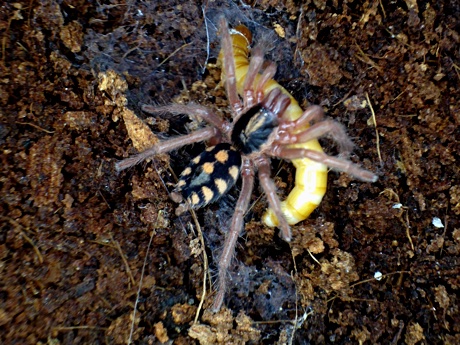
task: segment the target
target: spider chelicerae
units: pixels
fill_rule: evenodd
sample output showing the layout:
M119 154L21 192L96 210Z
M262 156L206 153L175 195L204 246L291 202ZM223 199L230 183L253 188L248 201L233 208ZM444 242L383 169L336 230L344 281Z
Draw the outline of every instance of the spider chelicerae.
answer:
M121 171L157 154L169 152L183 146L202 141L210 141L213 145L192 160L190 164L181 174L179 181L171 195L172 200L180 204L175 213L179 215L189 209L202 207L216 200L234 186L240 175L242 180L241 189L218 265L218 289L212 308L216 311L221 308L227 287L227 274L238 238L243 229L244 215L248 208L253 188L256 171L270 207L278 219L282 237L289 242L291 238L291 230L283 214L280 200L277 195L275 185L271 178L271 167L270 156L287 160L306 158L326 165L334 169L348 173L363 181L374 181L378 178L372 173L359 167L345 158L329 156L321 152L292 146L294 144L310 141L327 134L335 140L344 155L351 151L353 145L340 123L327 119L323 119L323 110L318 106L309 106L298 119L293 121L286 118L285 114L291 102L290 97L277 87L271 89L266 85L273 77L277 68L272 62L263 70L264 52L260 44L253 49L247 73L244 79L242 98L238 95L235 71L235 61L232 42L226 20L221 18L220 25L222 39L223 73L227 95L232 113L232 121L224 120L208 108L195 104L174 104L158 107L145 105L142 110L152 113L168 112L174 114L187 114L192 117L199 117L210 125L185 135L161 141L140 154L124 159L116 164L116 170Z

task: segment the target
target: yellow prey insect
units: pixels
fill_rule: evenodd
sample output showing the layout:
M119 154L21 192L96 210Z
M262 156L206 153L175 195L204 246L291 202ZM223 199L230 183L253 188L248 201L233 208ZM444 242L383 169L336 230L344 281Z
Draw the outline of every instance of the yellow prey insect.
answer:
M328 167L326 163L322 163L306 158L300 158L291 160L296 169L295 181L295 185L285 200L281 202L282 212L289 225L293 225L307 218L319 205L326 191L327 183L327 175ZM244 96L245 89L244 85L249 68L250 62L249 56L252 39L251 33L247 27L240 25L230 31L232 43L235 68L236 85L239 95ZM270 65L264 74L256 76L257 92L261 94L255 97L259 99L263 99L263 95L269 94L275 87L290 98L290 104L283 114L283 118L292 121L299 119L304 112L300 107L298 103L288 91L277 83L272 77L275 73L276 69L275 65ZM293 148L301 148L318 152L324 153L317 139L316 138L305 142L289 145ZM268 226L274 227L279 225L279 220L272 209L268 209L263 217L263 222ZM309 127L308 123L300 128L298 125L294 131L299 132ZM369 180L374 182L378 179L374 174L363 180ZM219 57L221 63L223 56L223 50ZM260 79L270 77L269 81ZM346 147L347 150L352 147Z

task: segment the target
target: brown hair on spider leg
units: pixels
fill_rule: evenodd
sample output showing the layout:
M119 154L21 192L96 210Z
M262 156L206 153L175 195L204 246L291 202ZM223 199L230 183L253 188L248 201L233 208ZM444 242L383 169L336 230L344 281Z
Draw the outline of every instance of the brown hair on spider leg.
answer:
M229 231L226 238L223 250L218 263L218 289L211 309L215 312L219 311L222 305L227 289L228 278L227 277L229 267L235 251L236 244L244 225L244 215L249 206L250 201L254 184L254 170L252 164L249 159L245 158L242 165L241 173L242 184L240 194L237 202Z
M115 163L115 168L117 172L124 170L133 166L155 155L169 152L184 146L184 142L188 144L196 142L205 141L214 137L218 135L218 129L211 127L205 127L205 128L198 130L187 135L182 136L170 139L166 141L162 141L156 144L150 148L136 155L127 158Z

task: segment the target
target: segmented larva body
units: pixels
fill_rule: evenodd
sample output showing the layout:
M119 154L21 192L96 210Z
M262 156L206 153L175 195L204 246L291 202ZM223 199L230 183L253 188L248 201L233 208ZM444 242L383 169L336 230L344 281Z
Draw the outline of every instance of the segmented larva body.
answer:
M306 219L319 205L326 191L327 183L327 166L313 161L309 159L304 158L291 160L296 169L295 182L295 186L289 194L286 200L282 201L282 209L288 224L292 225ZM238 94L243 95L243 85L249 66L249 60L250 46L252 39L251 33L247 27L240 25L231 31L231 35L235 65L235 71L237 83ZM280 85L273 78L265 84L263 91L267 95L273 88L278 88L285 94L290 97L291 102L283 116L291 121L298 119L303 112L298 103L288 91ZM318 140L312 140L305 143L298 144L294 144L290 147L303 148L320 152L323 152ZM279 223L277 218L272 210L268 209L263 216L262 220L268 226L274 227ZM220 54L218 63L222 64L222 54ZM306 128L300 128L300 131Z

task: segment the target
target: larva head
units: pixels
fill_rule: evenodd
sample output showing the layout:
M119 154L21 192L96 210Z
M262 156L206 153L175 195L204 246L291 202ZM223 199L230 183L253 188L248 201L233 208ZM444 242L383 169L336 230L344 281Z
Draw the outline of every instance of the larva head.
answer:
M249 46L252 42L252 34L249 29L245 26L241 24L237 26L233 29L233 30L241 35L245 37L248 44Z
M241 167L241 154L237 151L230 144L222 143L209 148L193 159L190 164L181 174L180 178L172 195L176 196L179 192L189 203L191 208L199 208L217 200L229 190L234 185L238 178ZM175 199L180 202L180 197ZM182 205L178 208L184 209Z

